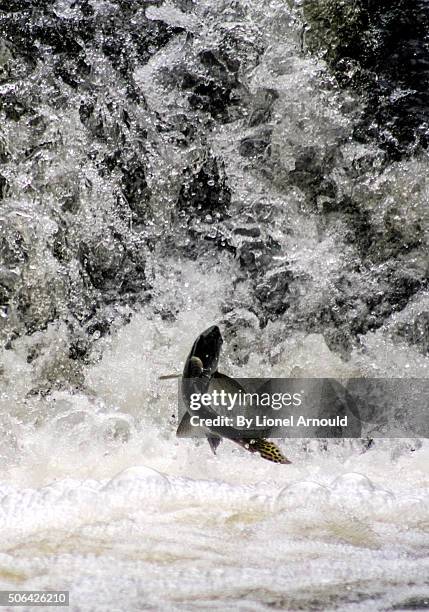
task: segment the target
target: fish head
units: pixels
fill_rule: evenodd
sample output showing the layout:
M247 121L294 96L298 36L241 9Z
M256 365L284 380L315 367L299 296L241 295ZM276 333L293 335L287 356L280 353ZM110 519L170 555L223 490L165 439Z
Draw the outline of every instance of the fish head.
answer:
M212 326L200 334L195 341L185 363L181 384L182 398L188 408L191 395L197 393L201 394L206 392L213 376L217 369L220 352L223 341L219 328L216 326Z
M183 378L189 378L194 377L196 369L195 366L199 359L202 364L203 373L209 380L217 370L219 358L223 340L218 326L211 326L198 336L194 343L186 361L183 372Z

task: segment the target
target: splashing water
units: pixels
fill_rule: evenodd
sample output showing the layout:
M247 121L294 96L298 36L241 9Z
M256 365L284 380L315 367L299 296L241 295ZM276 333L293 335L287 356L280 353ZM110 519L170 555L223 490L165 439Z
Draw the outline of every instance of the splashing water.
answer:
M75 609L261 610L272 609L421 609L428 606L429 445L426 440L377 441L369 451L358 440L329 445L327 450L316 440L280 442L292 465L271 465L225 441L213 457L205 441L176 439L177 382L157 380L159 375L180 371L195 337L210 324L220 324L225 337L221 369L234 376L287 376L298 370L307 376L427 376L427 162L424 153L391 161L379 143L359 141L353 132L363 105L357 94L339 88L322 60L303 52L300 3L137 2L135 11L100 0L76 4L57 0L50 13L33 7L32 49L8 34L1 49L2 91L7 102L0 134L2 221L5 227L1 271L5 348L1 356L0 477L1 530L0 581L2 589L68 589Z

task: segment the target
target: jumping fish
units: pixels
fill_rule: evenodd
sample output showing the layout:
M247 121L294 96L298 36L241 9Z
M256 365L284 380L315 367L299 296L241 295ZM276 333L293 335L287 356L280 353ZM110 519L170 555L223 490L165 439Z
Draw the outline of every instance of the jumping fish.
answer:
M234 379L218 371L218 362L223 340L218 326L212 326L200 334L194 343L185 363L181 383L181 393L185 408L185 412L179 424L177 431L177 437L185 437L195 433L195 428L191 424L190 402L192 394L200 394L225 391L232 394L245 392L242 386ZM281 452L277 446L266 439L269 435L271 429L241 430L231 426L204 426L203 430L211 448L214 453L223 438L229 439L248 451L252 453L258 452L262 458L277 463L287 464L291 463ZM199 418L205 419L219 416L213 406L199 406ZM164 379L180 376L175 374L159 377Z

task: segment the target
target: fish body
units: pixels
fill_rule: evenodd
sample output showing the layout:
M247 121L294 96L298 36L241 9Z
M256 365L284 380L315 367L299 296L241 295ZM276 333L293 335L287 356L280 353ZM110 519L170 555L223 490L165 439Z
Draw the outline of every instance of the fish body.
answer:
M218 362L223 340L218 326L212 326L198 336L186 360L183 372L181 386L181 394L186 410L179 424L176 435L181 438L196 432L191 425L190 399L192 394L198 394L211 393L215 390L233 394L245 393L244 388L234 379L218 371ZM250 452L258 452L262 458L277 463L290 463L274 443L268 441L264 438L270 434L270 429L242 430L229 426L203 427L205 435L214 454L223 437L229 439ZM204 419L217 417L219 413L211 406L200 406L198 410L200 418Z

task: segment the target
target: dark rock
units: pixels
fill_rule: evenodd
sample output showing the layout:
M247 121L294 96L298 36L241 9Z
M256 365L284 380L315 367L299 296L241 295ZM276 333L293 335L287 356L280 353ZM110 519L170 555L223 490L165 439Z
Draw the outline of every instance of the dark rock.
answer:
M178 203L178 210L193 214L199 217L206 217L207 214L216 214L218 219L222 219L225 215L231 200L231 193L224 176L221 174L217 159L210 155L207 160L196 173L186 177L179 194Z
M98 289L106 289L116 285L118 276L123 265L124 259L124 251L123 246L112 243L99 242L95 245L81 244L79 251L79 257L83 267L90 279L93 286Z
M253 108L249 118L249 127L255 127L263 124L267 124L271 119L271 113L273 104L278 97L278 93L272 89L259 89L252 99L252 106Z
M0 108L5 114L8 119L15 121L19 121L19 119L29 111L18 97L14 92L9 92L4 94L0 98Z
M7 191L8 184L6 178L2 175L0 173L0 199L2 199L5 195Z
M137 157L136 155L132 155L127 161L123 161L120 165L122 173L121 185L123 194L129 206L134 214L134 219L138 222L143 222L146 218L145 214L147 209L147 204L149 197L149 191L146 179L146 173L144 165Z
M248 240L243 242L238 249L237 253L238 255L241 269L245 270L248 274L259 273L263 274L267 271L272 260L273 254L279 251L279 245L270 238L267 240Z
M310 209L313 209L319 196L324 196L325 198L332 199L336 197L336 184L326 176L332 164L332 159L329 158L329 151L324 159L320 160L317 152L313 147L309 146L298 152L295 162L295 168L288 173L288 179L290 183L297 186L306 194Z
M246 137L240 142L239 151L241 156L248 158L260 157L266 152L270 144L271 140L272 128L266 126L254 135Z
M293 275L290 270L281 268L273 270L264 276L261 281L256 284L255 291L255 295L260 302L265 312L271 315L281 315L290 307L289 296L289 285L293 279Z
M376 238L370 220L369 212L363 208L355 201L349 197L345 197L339 200L334 199L335 193L331 193L331 199L323 204L322 209L328 224L336 217L340 218L347 226L349 230L345 237L346 241L356 245L360 254L365 257L369 257L369 249L377 245Z
M21 267L28 259L29 248L22 233L17 229L12 226L2 227L2 239L0 243L0 260L3 266L10 268Z
M373 2L362 0L350 3L339 0L324 0L320 2L305 0L304 5L304 14L309 24L305 39L310 50L322 52L342 86L354 88L365 96L365 108L360 124L356 129L355 136L365 142L374 137L393 160L407 154L413 153L418 147L428 148L429 132L427 128L429 93L429 62L428 55L429 33L429 6L426 0L398 0L394 3L384 0Z
M253 238L257 238L261 235L261 231L259 227L237 227L234 229L234 233L241 236Z
M407 322L401 322L396 325L393 332L395 336L402 340L404 340L409 344L416 346L417 349L425 355L429 355L429 311L423 311L415 317L411 323Z
M429 275L424 266L416 267L413 263L413 257L409 255L409 259L400 258L392 261L380 268L364 268L357 273L349 271L337 279L333 287L329 302L324 304L319 310L309 317L307 322L310 331L323 333L330 347L335 348L346 354L358 337L383 326L393 313L401 311L417 293L427 287Z

